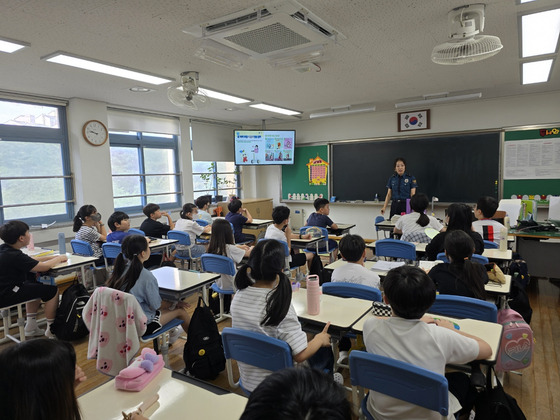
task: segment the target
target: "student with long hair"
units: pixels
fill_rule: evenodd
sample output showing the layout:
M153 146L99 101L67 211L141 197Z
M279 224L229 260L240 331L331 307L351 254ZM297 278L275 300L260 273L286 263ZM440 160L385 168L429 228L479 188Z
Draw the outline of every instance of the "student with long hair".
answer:
M150 256L150 250L146 237L139 235L129 235L122 241L122 252L116 258L112 275L107 284L108 287L132 294L138 301L148 319L148 327L145 334L150 334L158 330L163 325L176 318L182 319L183 331L188 331L190 317L186 310L187 304L179 300L174 309L170 309L175 303L161 300L157 280L153 274L142 265Z
M209 233L212 228L211 224L204 227L198 224L195 220L198 212L197 206L191 203L183 204L182 210L180 212L180 219L178 219L175 225L175 229L178 230L183 231L189 234L191 244L190 246L182 245L176 245L177 255L185 257L189 255L189 248L190 250L190 254L193 258L197 258L206 252L206 247L200 244L196 244L196 237L204 233Z
M39 339L22 342L14 346L9 347L0 352L0 394L1 418L13 420L49 420L53 419L80 420L81 416L75 393L75 386L86 379L84 373L76 364L76 356L73 346L69 343L63 341Z
M442 232L443 226L434 216L428 216L425 212L429 204L429 200L426 194L420 193L415 193L410 200L410 205L413 212L400 217L395 224L394 233L401 234L401 239L405 241L425 243L429 243L431 239L425 232L426 228L431 228Z
M73 221L73 230L75 233L75 239L86 241L90 244L95 257L103 257L102 249L99 243L107 241L106 240L107 233L104 225L101 221L101 215L94 206L89 204L81 206Z
M484 243L481 235L474 231L472 226L473 216L471 208L465 204L461 203L454 203L449 206L447 213L447 227L445 231L441 232L433 238L431 242L426 247L426 255L430 261L436 260L437 254L444 251L444 243L446 235L450 232L456 230L460 230L468 234L474 242L476 254L482 254L484 250Z
M290 281L283 272L285 261L284 248L282 244L275 240L263 240L258 242L252 252L248 262L236 273L235 282L238 291L231 305L232 327L258 332L287 342L291 349L294 360L299 363L309 359L309 364L317 368L332 367L334 362L330 345L330 335L327 333L330 323L308 343L306 333L303 331L291 302L292 290ZM238 361L241 379L245 389L252 392L270 372Z
M484 286L488 281L488 277L484 265L470 261L474 250L474 243L471 237L461 230L455 230L447 234L445 238L445 253L450 263L438 264L429 271L429 276L434 282L439 293L457 295L481 299L486 299L486 294Z
M253 248L246 245L236 245L234 240L233 231L229 222L224 219L216 219L212 225L212 233L207 252L211 254L226 256L234 261L235 264L240 263L244 257L249 257L250 254ZM230 290L234 290L233 276L222 274L216 282L221 289Z

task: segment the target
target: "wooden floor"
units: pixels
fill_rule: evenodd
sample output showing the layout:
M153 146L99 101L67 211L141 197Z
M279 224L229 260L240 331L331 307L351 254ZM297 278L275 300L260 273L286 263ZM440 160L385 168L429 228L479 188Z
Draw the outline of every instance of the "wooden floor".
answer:
M527 418L539 420L560 419L560 371L559 366L560 356L560 281L551 281L547 279L533 279L528 291L533 311L533 316L531 324L535 339L535 347L532 365L523 371L521 376L509 372L504 379L504 384L506 391L516 398ZM74 343L79 364L85 371L89 379L77 388L78 396L111 379L95 370L95 360L86 360L87 344L87 337L83 340ZM174 370L182 370L184 366L182 356L184 340L180 339L170 349L170 364ZM225 370L213 383L224 388L229 389ZM189 300L192 306L190 310L193 310L198 296L192 296ZM219 324L220 330L232 323L227 320ZM342 372L345 378L345 382L349 386L348 372ZM0 351L13 343L0 344Z

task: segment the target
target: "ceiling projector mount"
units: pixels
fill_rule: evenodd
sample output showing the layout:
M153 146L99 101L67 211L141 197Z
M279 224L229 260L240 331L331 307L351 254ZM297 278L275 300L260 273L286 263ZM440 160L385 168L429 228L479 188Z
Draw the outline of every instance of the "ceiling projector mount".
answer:
M484 29L484 20L485 4L473 4L459 7L452 10L448 13L449 35L449 41L442 44L438 45L433 49L431 57L434 63L446 65L458 65L483 60L497 54L504 47L498 37L489 35L481 35Z

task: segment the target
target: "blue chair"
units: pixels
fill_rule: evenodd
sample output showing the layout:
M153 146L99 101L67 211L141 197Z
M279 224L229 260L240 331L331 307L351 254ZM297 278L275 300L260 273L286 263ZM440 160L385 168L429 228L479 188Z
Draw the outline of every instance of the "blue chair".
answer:
M234 261L230 258L226 256L206 253L200 257L202 269L205 272L224 274L232 276L236 275L236 269ZM235 291L220 288L216 283L213 283L211 287L212 290L219 294L220 306L220 310L219 317L215 320L218 323L228 318L231 318L231 315L225 313L224 306L224 295L233 295Z
M334 255L338 248L338 244L333 240L329 240L328 234L328 230L326 228L314 226L305 226L300 228L300 234L303 235L307 234L311 234L313 238L318 237L324 238L311 248L306 248L305 251L320 255L329 255L329 262L333 262L335 260Z
M108 271L109 271L110 263L109 265L108 259L112 259L113 260L117 258L117 256L121 253L122 247L120 243L103 243L102 246L103 257Z
M322 285L322 294L331 295L342 297L349 297L378 302L382 302L382 296L380 290L376 288L360 284L341 282L327 282Z
M195 222L201 226L204 227L208 226L209 224L206 220L200 219L195 219ZM209 242L209 240L205 239L201 239L201 238L197 236L196 243L203 244L208 244Z
M131 228L128 231L129 234L135 234L145 236L145 232L139 229Z
M191 243L189 234L185 232L177 230L170 230L167 234L167 239L173 239L178 240L178 245L188 246L188 256L181 256L177 254L174 256L181 261L181 268L184 268L184 261L188 261L188 267L189 269L197 263L199 259L192 258L191 249L190 250Z
M473 254L471 258L471 261L476 262L482 264L486 264L489 262L488 258L482 255L477 254ZM440 252L442 253L438 253L436 259L442 261L446 263L450 262L444 252Z
M382 356L355 350L349 355L351 385L354 406L358 407L360 403L359 396L361 400L361 418L374 419L367 410L367 400L364 396L363 387L439 413L443 419L447 417L449 408L448 395L448 382L444 376L408 363Z
M413 243L405 241L393 239L383 239L375 242L375 255L379 257L379 256L396 258L400 258L408 260L415 261L416 259L416 247Z
M484 240L484 249L496 249L498 248L498 244L492 241Z
M375 228L377 236L377 239L379 239L379 233L378 233L380 229L377 225L379 223L385 221L385 217L380 215L375 218ZM384 234L385 239L387 237L385 232L387 231L383 230Z
M73 254L85 256L89 256L93 257L94 253L90 243L81 240L74 239L70 241L72 249ZM97 286L96 277L94 273L97 268L94 263L90 268L92 271L93 287L96 288ZM83 278L85 275L85 271L83 267L81 271ZM84 277L82 281L84 285L86 285L86 281ZM100 269L104 267L99 267Z
M431 308L427 311L431 314L436 314L458 318L468 318L495 323L497 322L497 308L495 304L479 299L461 296L439 294Z
M240 386L243 391L246 395L250 395L250 392L246 390L240 380L236 383L233 378L232 364L231 360L235 360L253 366L268 370L272 372L291 367L293 366L293 360L290 347L286 342L260 333L236 328L231 328L225 327L222 332L222 338L226 362L226 367L229 384L233 388Z
M169 345L169 332L173 329L181 325L183 320L176 318L163 325L161 329L149 335L145 335L140 338L140 342L147 343L152 341L154 350L157 354L161 353L166 367L170 368L169 363L168 353Z

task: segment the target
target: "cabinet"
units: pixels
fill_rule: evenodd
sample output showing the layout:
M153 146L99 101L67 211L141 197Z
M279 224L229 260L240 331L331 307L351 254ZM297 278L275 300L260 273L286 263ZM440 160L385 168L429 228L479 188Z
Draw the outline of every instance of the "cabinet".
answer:
M242 199L243 207L246 208L254 219L272 219L272 211L273 207L272 202L272 198L249 198L245 199ZM221 206L223 210L221 215L224 216L229 212L226 202L219 202L216 206Z

